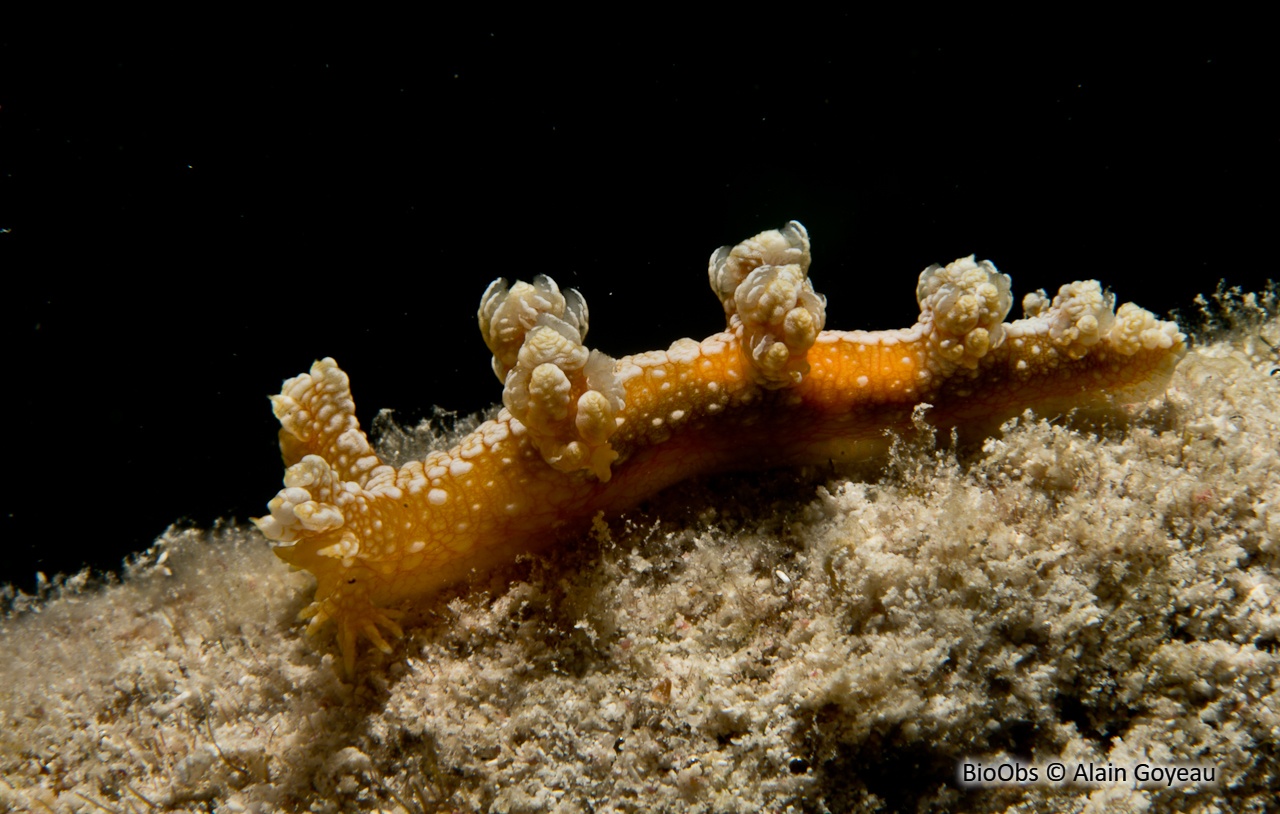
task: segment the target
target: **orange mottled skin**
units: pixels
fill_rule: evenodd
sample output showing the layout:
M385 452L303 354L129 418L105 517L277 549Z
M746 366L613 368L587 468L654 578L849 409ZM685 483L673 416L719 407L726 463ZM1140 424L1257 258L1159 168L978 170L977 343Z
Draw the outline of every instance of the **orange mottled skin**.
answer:
M313 633L334 622L347 675L352 674L359 637L389 652L383 632L399 635L404 606L580 529L599 513L618 512L679 481L716 471L858 460L885 449L889 432L910 429L915 409L928 403L927 420L936 428L983 432L1028 409L1046 413L1111 402L1134 402L1161 393L1186 347L1178 329L1129 304L1113 313L1111 299L1094 282L1065 285L1051 306L1043 293L1028 297L1026 319L1002 324L1010 303L1007 277L970 258L920 275L921 320L910 329L875 333L820 331L825 305L807 281L808 236L795 222L712 256L712 279L726 307L730 329L699 342L680 340L667 349L583 367L586 311L579 294L569 306L549 279L509 290L495 283L481 305L482 330L495 325L497 369L512 396L513 382L530 388L516 394L543 429L542 441L506 408L453 448L394 469L380 463L356 421L347 378L330 358L289 382L274 400L286 470L285 486L258 523L283 560L316 575L316 599L303 612ZM586 439L595 456L574 456L574 437ZM743 336L751 337L755 354L744 352ZM613 414L612 403L620 391L622 408Z

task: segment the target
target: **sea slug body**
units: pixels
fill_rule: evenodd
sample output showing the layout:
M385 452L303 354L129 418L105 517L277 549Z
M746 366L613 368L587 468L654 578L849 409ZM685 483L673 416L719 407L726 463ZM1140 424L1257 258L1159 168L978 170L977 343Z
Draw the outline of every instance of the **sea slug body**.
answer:
M1162 392L1187 346L1178 326L1130 303L1114 310L1114 298L1093 280L1064 285L1052 299L1040 291L1024 298L1025 319L1004 322L1012 303L1009 277L973 256L923 270L916 289L921 315L910 328L880 332L824 331L825 301L809 281L810 243L803 225L793 222L712 254L708 275L726 313L727 329L703 340L680 339L668 348L616 360L585 345L589 314L583 297L542 275L530 283L496 280L482 297L478 320L503 389L504 409L456 446L395 469L380 460L357 423L347 377L329 357L287 382L273 402L286 469L283 488L256 522L281 559L316 575L316 599L302 612L312 634L334 622L346 672L353 673L359 637L388 652L387 634L399 637L404 605L544 545L602 512L617 512L676 482L713 471L857 460L884 449L888 430L907 429L914 409L928 403L928 419L935 427L981 430L1029 408L1045 413L1094 404L1141 401Z

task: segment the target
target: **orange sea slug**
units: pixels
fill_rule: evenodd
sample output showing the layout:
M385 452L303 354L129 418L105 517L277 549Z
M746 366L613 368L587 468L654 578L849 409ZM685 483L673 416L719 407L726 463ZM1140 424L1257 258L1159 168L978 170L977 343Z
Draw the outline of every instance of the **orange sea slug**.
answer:
M680 339L668 348L616 360L584 345L589 314L582 296L541 275L531 283L495 281L483 296L478 316L503 391L504 410L454 447L395 469L382 463L358 425L347 377L332 359L321 359L272 398L285 465L284 487L269 504L270 514L255 521L283 560L316 575L316 598L303 612L313 633L334 622L347 674L352 674L359 636L389 652L384 632L399 636L404 604L550 543L567 528L583 525L599 512L617 512L678 481L712 471L854 460L884 449L887 430L908 428L914 408L928 403L928 420L937 427L983 427L1026 410L1056 411L1103 402L1137 402L1162 392L1186 346L1178 327L1130 303L1113 310L1113 297L1092 280L1063 286L1052 301L1041 291L1024 298L1025 319L1004 323L1012 304L1009 277L972 257L923 270L916 290L921 315L911 328L880 332L823 331L826 303L809 281L810 245L806 230L795 221L712 254L709 279L726 312L727 330L702 340Z

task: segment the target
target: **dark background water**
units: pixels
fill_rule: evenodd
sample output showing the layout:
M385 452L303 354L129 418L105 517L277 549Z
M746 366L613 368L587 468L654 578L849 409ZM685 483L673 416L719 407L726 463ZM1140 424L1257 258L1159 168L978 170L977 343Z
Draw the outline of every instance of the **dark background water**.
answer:
M717 331L723 316L705 281L706 256L716 247L798 218L811 230L814 281L828 297L829 328L903 328L915 319L914 280L923 266L976 252L1012 275L1016 294L1090 277L1158 312L1185 306L1221 278L1253 288L1270 275L1276 206L1275 72L1265 51L1239 36L1212 38L1192 20L1175 36L1091 24L1005 33L879 26L836 14L822 19L771 19L691 32L676 20L614 25L589 20L441 18L338 21L326 32L176 25L162 37L0 31L0 268L5 269L3 415L10 464L0 508L1 578L30 591L36 573L115 568L175 521L202 524L263 513L282 476L267 396L319 356L334 355L350 375L363 424L384 406L411 422L435 405L470 413L500 399L473 313L489 280L545 273L582 290L592 310L590 344L618 356Z

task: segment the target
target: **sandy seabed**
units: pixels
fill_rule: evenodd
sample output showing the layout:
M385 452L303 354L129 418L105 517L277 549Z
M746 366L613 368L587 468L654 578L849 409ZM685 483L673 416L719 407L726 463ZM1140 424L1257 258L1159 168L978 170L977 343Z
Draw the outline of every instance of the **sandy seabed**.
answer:
M793 471L710 479L674 490L625 515L600 519L591 535L454 591L426 609L390 657L365 655L355 684L338 680L332 641L308 641L292 619L310 597L309 577L280 564L258 532L241 526L168 532L112 585L73 576L39 599L11 595L0 631L0 811L775 812L986 811L1273 811L1280 782L1280 376L1277 371L1280 324L1263 313L1275 298L1228 297L1230 332L1194 346L1162 400L1103 416L1024 416L984 443L940 450L927 428L896 443L890 457L847 472ZM1136 776L1142 766L1212 769L1213 779L1143 785ZM1037 769L1037 782L965 785L965 765L997 770ZM1061 783L1043 776L1056 763L1068 770Z

